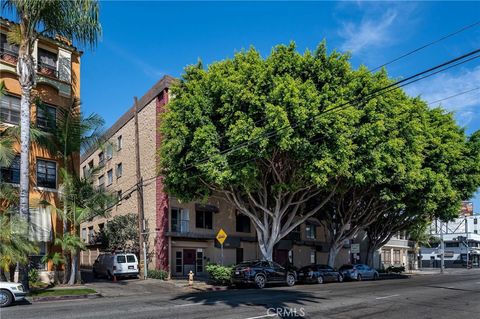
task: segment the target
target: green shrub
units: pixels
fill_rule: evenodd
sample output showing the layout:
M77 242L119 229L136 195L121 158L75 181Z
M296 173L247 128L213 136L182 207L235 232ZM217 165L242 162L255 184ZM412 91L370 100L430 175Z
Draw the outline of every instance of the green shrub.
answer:
M147 276L148 278L166 280L168 277L168 272L164 270L148 270L147 272Z
M33 268L29 268L31 269L28 272L28 277L29 283L30 285L34 285L38 283L40 280L39 274L37 269Z
M231 284L232 280L233 271L233 267L229 266L223 266L215 264L209 264L206 266L206 270L209 275L211 280L216 284L226 285Z

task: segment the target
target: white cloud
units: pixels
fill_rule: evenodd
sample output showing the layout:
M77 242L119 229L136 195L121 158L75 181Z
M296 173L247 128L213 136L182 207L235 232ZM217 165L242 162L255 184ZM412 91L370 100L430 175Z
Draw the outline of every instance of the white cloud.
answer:
M478 87L480 82L480 65L472 69L464 69L458 73L442 73L431 78L420 81L411 86L405 88L408 94L415 96L421 95L422 99L429 103L443 99ZM480 90L475 90L470 92L435 103L430 106L434 107L440 105L450 111L456 112L457 119L461 125L465 126L469 124L474 117L479 117L480 113Z
M338 33L344 40L340 48L344 51L350 51L353 53L359 53L367 49L375 47L381 47L392 43L394 38L393 33L395 24L394 23L397 18L398 14L397 10L389 9L378 19L374 19L365 17L357 24L350 22L342 22L343 25L341 29Z

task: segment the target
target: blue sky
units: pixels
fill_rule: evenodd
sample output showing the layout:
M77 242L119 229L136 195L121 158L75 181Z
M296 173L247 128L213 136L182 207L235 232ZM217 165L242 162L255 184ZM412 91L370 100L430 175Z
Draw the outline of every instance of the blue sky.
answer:
M178 2L102 1L101 6L101 19L103 27L103 37L95 51L86 51L82 58L82 75L81 89L83 110L87 114L94 112L103 116L108 127L132 105L134 95L140 97L165 74L179 77L186 65L195 63L200 59L206 64L232 56L237 51L253 46L266 56L275 45L295 41L301 53L307 48L313 50L322 39L326 39L329 48L352 52L352 63L355 68L362 64L373 68L401 55L406 52L480 20L480 2L297 2L293 3L285 2ZM405 77L478 48L480 41L480 26L477 26L388 66L389 75L398 78ZM426 101L431 102L480 86L480 59L406 87L407 92L413 95L421 95ZM455 112L457 120L470 133L480 128L480 89L442 102L444 107ZM476 195L474 210L480 213L480 194Z

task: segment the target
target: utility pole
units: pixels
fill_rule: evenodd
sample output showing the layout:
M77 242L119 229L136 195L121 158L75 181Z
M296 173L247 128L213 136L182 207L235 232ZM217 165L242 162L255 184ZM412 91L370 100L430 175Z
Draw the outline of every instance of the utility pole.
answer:
M441 241L440 245L441 249L441 269L440 271L442 275L444 272L444 245L443 228L443 222L441 219L440 224L440 237Z
M466 268L469 269L469 251L468 234L468 223L467 216L464 216L465 224L466 242L466 261L467 265Z
M139 256L143 255L143 261L144 279L146 279L147 268L146 253L146 246L144 240L145 225L144 214L143 187L143 177L141 176L140 161L140 152L139 147L140 143L139 136L138 111L138 102L137 97L134 97L134 108L135 138L135 144L136 166L137 195L138 224L139 240Z

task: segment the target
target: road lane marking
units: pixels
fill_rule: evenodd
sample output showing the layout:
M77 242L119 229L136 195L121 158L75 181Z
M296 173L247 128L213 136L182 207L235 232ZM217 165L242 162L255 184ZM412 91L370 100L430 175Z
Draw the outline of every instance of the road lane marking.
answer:
M252 317L244 318L247 319L257 319L271 317L277 316L277 314L267 314L267 315Z
M380 297L374 298L378 300L380 299L384 299L388 298L395 297L399 296L399 294L394 294L396 295L392 295Z
M196 305L202 305L202 303L191 303L189 304L185 304L175 305L172 307L184 307Z

